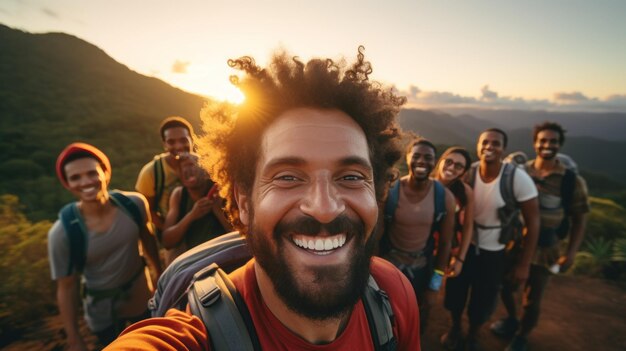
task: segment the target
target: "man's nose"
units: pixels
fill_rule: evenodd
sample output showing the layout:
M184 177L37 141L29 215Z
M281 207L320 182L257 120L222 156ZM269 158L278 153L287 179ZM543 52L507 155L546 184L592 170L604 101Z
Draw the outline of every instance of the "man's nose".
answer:
M335 219L336 217L345 211L345 204L341 195L332 180L326 179L317 179L310 186L301 203L300 208L302 212L316 219L321 223L328 223Z

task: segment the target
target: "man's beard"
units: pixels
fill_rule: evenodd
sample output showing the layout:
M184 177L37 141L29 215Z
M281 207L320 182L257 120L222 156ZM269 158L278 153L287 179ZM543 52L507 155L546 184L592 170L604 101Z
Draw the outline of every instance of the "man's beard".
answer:
M328 224L323 224L310 217L302 217L290 222L282 221L278 223L271 237L261 232L255 224L246 237L255 259L270 278L279 297L289 309L304 317L314 320L323 320L340 318L346 315L358 301L366 288L369 276L369 265L375 244L373 235L366 241L365 229L363 221L354 221L345 216L340 216ZM330 235L342 233L347 233L347 240L354 240L354 247L349 259L348 267L326 266L317 268L314 272L314 281L310 282L301 281L304 277L298 276L297 269L299 262L290 262L285 254L285 240L290 240L284 233L293 233L313 235L325 231ZM274 240L277 250L273 250L269 240ZM250 217L254 224L254 216Z
M553 160L558 157L557 156L558 150L545 148L547 149L540 149L538 155L541 158L547 161ZM548 156L542 154L542 152L545 150L551 151L551 153L547 155Z

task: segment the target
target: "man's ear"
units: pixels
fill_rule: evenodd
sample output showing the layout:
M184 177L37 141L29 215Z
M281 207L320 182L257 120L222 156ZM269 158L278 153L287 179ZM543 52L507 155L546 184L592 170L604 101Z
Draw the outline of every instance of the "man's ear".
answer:
M248 226L250 218L249 217L250 213L249 209L250 203L250 197L242 192L239 187L240 186L235 185L233 190L235 199L238 207L240 220L242 224Z

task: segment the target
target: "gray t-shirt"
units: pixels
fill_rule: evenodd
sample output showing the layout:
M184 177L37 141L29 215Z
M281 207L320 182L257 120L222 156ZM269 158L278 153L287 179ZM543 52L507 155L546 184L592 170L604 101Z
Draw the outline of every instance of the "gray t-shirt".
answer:
M118 288L136 278L130 291L129 298L123 301L118 301L116 309L117 315L122 317L130 301L143 303L144 309L149 296L145 274L141 274L144 264L139 252L138 244L140 231L134 220L121 209L117 208L117 212L111 226L107 232L101 233L90 231L88 235L88 245L86 262L82 276L83 281L88 289L101 290ZM68 275L69 259L69 243L62 222L57 220L48 233L48 250L52 279L56 280L76 273L74 270ZM103 299L96 302L90 295L83 301L85 309L85 318L93 331L100 331L112 324L111 309L111 299ZM139 198L137 193L125 193L137 204L141 211L142 217L146 218L144 202Z

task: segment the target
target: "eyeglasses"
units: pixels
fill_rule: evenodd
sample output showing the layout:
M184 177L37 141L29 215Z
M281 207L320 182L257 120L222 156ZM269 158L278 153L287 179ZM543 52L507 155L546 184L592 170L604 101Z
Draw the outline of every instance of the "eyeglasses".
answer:
M463 171L465 169L465 165L463 163L457 162L455 162L451 159L447 158L443 160L444 162L444 167L448 167L452 165L453 165L455 170L459 171Z

